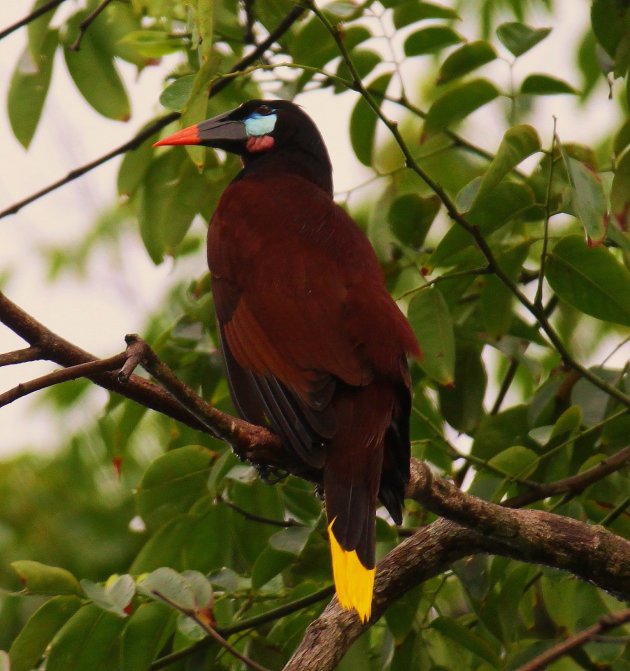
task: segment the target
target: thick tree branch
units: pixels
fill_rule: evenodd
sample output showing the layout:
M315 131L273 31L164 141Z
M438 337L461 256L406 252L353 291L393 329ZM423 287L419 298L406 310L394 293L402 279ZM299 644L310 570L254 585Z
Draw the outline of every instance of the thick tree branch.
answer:
M516 671L539 671L545 668L554 661L584 645L603 633L620 626L630 621L630 608L616 613L606 614L594 625L587 629L561 642L535 658L526 664L519 667Z
M514 510L488 503L462 492L446 480L433 477L425 464L413 462L411 483L407 493L433 512L445 517L419 530L415 535L401 543L378 564L371 621L363 625L355 614L340 608L336 599L332 600L320 617L309 626L302 642L283 671L333 671L354 641L372 624L377 621L391 603L411 588L442 572L455 561L469 555L480 553L494 554L566 570L630 602L630 542L607 531L601 527L588 525L568 518L536 510Z

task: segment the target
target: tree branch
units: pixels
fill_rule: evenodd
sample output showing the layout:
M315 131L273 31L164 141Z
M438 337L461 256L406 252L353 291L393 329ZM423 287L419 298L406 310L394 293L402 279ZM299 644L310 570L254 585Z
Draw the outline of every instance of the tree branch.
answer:
M524 665L520 666L516 671L539 671L545 668L554 661L593 640L600 634L620 626L630 621L630 608L616 613L606 614L594 625L587 629L565 640L551 648Z
M579 474L555 481L539 485L522 494L517 495L503 502L502 505L515 508L519 508L555 495L564 494L578 495L589 486L609 475L621 469L630 463L630 446L628 446L613 455L604 459L593 467Z
M42 350L38 347L29 346L29 347L1 354L0 355L0 367L35 361L42 359Z
M22 27L30 23L44 14L54 9L66 0L51 0L35 10L17 22L0 31L0 40Z
M20 384L4 393L0 394L0 409L12 402L29 394L66 381L84 377L88 378L96 373L117 369L125 360L127 354L123 352L107 359L96 360L60 369Z
M413 460L411 481L407 494L435 513L445 517L419 530L413 537L402 542L378 564L371 620L364 625L353 612L341 609L336 599L332 600L320 617L309 626L301 643L283 671L333 671L354 641L370 626L379 619L389 605L411 588L441 573L456 560L478 553L494 554L566 570L630 602L630 542L599 527L542 511L509 509L486 502L462 492L446 480L433 477L425 464Z

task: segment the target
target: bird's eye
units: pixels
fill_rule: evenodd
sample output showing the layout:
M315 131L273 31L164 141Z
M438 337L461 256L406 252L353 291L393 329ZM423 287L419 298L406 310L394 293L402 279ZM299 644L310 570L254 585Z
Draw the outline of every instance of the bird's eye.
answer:
M265 116L271 114L273 110L269 106L265 105L262 105L257 108L256 112L261 115Z

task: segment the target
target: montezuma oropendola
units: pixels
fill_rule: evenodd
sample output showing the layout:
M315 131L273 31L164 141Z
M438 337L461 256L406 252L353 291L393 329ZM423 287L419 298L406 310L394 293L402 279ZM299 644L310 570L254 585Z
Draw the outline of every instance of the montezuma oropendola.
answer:
M240 154L244 167L222 195L211 222L208 239L208 257L223 356L232 397L240 414L249 422L271 428L301 460L322 472L335 584L340 605L357 611L363 622L370 618L375 567L375 516L378 496L398 525L402 520L403 499L409 476L409 419L411 400L407 355L419 356L419 347L409 324L388 293L375 253L363 232L332 197L332 168L324 142L313 121L295 104L282 100L252 100L225 114L184 129L156 143L160 145L200 144Z

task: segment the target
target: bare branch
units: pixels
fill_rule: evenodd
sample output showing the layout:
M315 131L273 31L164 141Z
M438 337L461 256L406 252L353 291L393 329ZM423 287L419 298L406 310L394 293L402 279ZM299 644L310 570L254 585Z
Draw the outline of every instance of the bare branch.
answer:
M30 346L22 349L0 354L0 367L35 361L42 359L42 348Z
M17 22L0 31L0 40L22 27L30 23L44 14L54 9L66 0L50 0L49 2L41 6Z
M593 640L600 634L620 626L630 621L630 608L617 613L604 615L596 624L585 630L563 641L559 644L554 646L524 665L520 666L516 671L539 671L545 668L554 661Z
M90 377L94 374L119 368L125 360L125 353L121 353L107 359L96 360L57 370L26 382L20 384L4 393L0 394L0 408L20 398L32 393L63 382L83 377Z
M106 8L113 0L102 0L102 2L91 12L83 19L79 25L79 32L77 37L73 44L68 48L71 50L76 52L80 50L80 45L83 38L89 27L94 21Z

